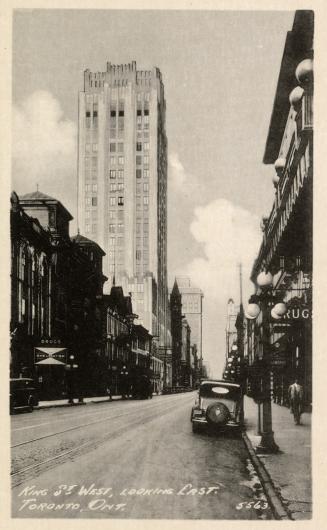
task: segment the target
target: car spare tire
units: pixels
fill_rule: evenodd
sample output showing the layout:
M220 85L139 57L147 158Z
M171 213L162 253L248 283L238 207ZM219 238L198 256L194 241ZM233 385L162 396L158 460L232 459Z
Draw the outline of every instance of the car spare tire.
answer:
M225 425L229 419L230 415L230 413L228 408L224 403L218 402L216 402L209 405L206 412L206 417L209 424L216 425Z

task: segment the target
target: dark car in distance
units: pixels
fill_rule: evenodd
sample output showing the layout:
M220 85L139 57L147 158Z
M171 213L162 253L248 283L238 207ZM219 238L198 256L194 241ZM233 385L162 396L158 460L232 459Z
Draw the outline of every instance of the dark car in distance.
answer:
M10 380L10 411L11 415L15 410L26 410L32 412L34 407L38 404L37 392L34 380L31 378L14 378Z
M191 415L192 428L193 432L198 432L205 426L213 427L218 431L224 431L228 429L232 429L240 433L243 423L243 392L241 386L237 384L219 380L202 380L199 388L197 398L195 404L192 408Z

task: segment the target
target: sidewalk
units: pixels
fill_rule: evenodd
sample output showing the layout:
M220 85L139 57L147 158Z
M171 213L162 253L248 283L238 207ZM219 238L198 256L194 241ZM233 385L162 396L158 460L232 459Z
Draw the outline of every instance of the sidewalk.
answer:
M84 398L82 403L77 400L79 399L74 399L74 405L69 403L68 404L68 399L45 401L40 401L38 405L33 408L38 409L57 407L72 406L77 406L84 405L90 403L106 402L110 402L108 396L102 396L100 397L92 397ZM120 400L122 399L120 395L112 397L112 401L116 400Z
M272 403L272 421L275 441L279 447L280 452L276 454L257 454L258 460L264 467L270 477L273 487L291 519L298 520L307 520L311 518L312 510L311 467L311 413L304 413L301 417L301 426L296 426L288 408ZM255 450L261 439L257 432L257 406L252 399L245 396L245 418L246 434Z

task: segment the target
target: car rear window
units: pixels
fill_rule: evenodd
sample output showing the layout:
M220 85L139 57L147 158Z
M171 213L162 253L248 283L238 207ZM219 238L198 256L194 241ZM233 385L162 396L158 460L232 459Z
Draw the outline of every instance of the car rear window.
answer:
M237 400L240 396L240 388L234 387L227 387L223 385L217 384L204 384L200 386L200 396L204 398L223 398Z

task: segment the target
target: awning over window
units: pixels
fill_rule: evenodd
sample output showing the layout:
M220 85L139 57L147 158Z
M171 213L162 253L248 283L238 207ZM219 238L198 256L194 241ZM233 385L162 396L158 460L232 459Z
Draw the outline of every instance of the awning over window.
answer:
M65 365L67 361L67 348L43 347L35 347L35 365Z

